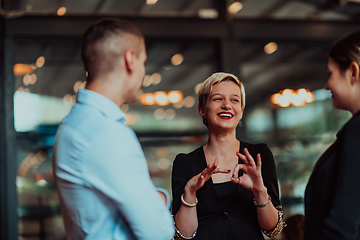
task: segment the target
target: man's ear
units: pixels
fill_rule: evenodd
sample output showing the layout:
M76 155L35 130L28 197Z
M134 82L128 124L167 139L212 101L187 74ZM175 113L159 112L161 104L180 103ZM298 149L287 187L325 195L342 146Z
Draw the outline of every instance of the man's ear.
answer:
M354 61L353 62L352 61L350 65L351 77L351 83L353 84L358 81L360 80L360 67L358 63Z
M124 54L125 66L127 71L131 73L132 72L134 71L135 54L135 50L130 48L131 49L127 49Z
M204 108L199 106L198 107L198 111L201 117L202 117L206 114L204 112Z

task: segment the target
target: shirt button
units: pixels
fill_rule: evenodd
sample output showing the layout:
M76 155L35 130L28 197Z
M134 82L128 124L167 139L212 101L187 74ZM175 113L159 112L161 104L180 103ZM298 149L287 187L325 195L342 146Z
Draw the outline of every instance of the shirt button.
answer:
M223 219L226 219L228 217L228 213L226 212L224 212L222 216Z

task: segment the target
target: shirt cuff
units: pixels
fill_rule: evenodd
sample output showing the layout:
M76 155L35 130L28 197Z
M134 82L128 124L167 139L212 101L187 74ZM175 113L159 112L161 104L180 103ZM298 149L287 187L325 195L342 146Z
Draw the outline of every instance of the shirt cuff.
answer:
M165 195L166 199L166 205L170 210L170 196L167 190L166 190L162 188L156 187L156 190L159 192L163 193Z

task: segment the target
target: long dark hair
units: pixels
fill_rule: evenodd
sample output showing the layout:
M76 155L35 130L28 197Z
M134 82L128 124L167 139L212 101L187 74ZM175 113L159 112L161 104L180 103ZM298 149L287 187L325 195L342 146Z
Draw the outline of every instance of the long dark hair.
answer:
M331 57L339 66L342 71L345 71L350 65L353 61L359 64L360 66L360 30L351 33L341 38L332 45L329 52L329 57Z

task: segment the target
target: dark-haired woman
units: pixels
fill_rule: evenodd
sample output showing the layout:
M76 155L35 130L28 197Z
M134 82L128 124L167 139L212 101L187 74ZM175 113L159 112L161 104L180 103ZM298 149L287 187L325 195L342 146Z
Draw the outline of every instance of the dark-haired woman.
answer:
M275 165L271 150L264 144L254 144L238 141L236 137L236 128L243 115L245 104L245 93L243 85L236 76L226 73L215 73L203 82L199 91L199 104L198 109L208 129L209 135L208 142L203 146L188 154L179 154L174 161L172 177L173 204L172 209L175 220L176 232L176 239L219 240L264 240L262 231L270 237L276 236L284 226L282 218L282 209L280 204ZM241 169L243 174L238 174Z
M346 36L337 41L331 48L329 52L328 70L329 78L325 86L326 89L331 91L333 102L335 108L349 111L353 116L343 127L337 134L337 139L333 145L322 155L316 164L307 186L305 194L305 212L304 235L304 240L360 240L360 127L360 30Z

